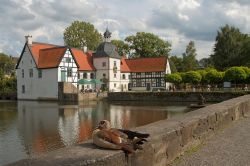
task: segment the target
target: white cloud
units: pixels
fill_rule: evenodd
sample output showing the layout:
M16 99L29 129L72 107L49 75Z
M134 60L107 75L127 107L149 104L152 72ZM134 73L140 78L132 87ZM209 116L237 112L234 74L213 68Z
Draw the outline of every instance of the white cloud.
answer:
M140 31L150 32L160 36L162 39L170 41L172 45L172 54L181 55L185 50L186 46L191 39L195 42L199 59L212 53L214 41L218 28L227 24L235 26L245 33L249 33L250 29L250 0L173 0L169 1L163 0L111 0L107 1L99 0L73 0L69 1L65 0L1 0L0 13L0 19L1 23L0 30L0 51L14 55L19 55L23 46L25 34L31 34L35 40L42 42L48 42L58 44L63 44L63 32L65 28L70 25L72 21L77 20L87 21L93 23L98 30L103 33L107 26L107 24L115 39L124 39L127 35L132 35Z

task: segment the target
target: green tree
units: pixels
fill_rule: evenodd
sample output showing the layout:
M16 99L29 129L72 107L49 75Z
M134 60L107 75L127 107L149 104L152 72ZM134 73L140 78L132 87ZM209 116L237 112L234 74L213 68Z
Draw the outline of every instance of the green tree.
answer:
M217 33L216 41L213 55L211 55L212 61L216 69L223 70L226 68L233 66L239 66L244 64L246 60L245 59L242 53L243 48L244 44L247 39L248 35L241 33L239 29L228 25L222 27Z
M66 45L77 48L82 49L86 46L89 50L95 50L101 41L102 40L102 36L101 35L95 28L91 23L80 21L74 21L70 26L65 29L64 34L64 41Z
M198 64L196 58L197 54L196 52L195 43L192 41L190 41L186 48L186 50L184 54L183 55L183 71L190 71L195 69L196 67L197 69Z
M245 66L241 66L241 68L245 71L246 75L246 79L242 82L246 83L250 83L250 69L249 68Z
M172 74L166 74L165 79L166 82L168 82L176 84L180 84L182 82L182 78L180 74L178 73L174 73Z
M235 84L244 82L247 77L247 75L245 71L242 67L232 67L228 69L225 72L225 80L228 81L234 82Z
M223 76L222 72L218 72L216 69L212 69L208 71L206 75L205 80L208 82L206 83L213 84L217 84L222 82L223 80Z
M182 57L175 56L171 56L169 59L169 61L173 62L177 71L180 72L184 71L183 70L182 68L182 64L183 60Z
M199 70L195 71L198 72L201 76L202 77L200 83L203 84L207 83L206 77L207 71L205 70Z
M2 70L3 74L3 75L7 74L9 75L14 72L15 67L15 63L12 57L9 56L3 53L0 53L0 69Z
M213 67L213 63L211 57L207 58L201 58L203 59L199 60L199 64L203 67L205 68L212 67Z
M131 54L130 57L151 57L168 56L171 49L171 47L170 43L161 39L157 36L151 33L141 32L137 32L136 35L133 35L126 37L125 41L128 42L129 48L131 50Z
M171 73L175 73L178 72L175 65L171 59L168 59L170 67Z
M241 55L240 58L241 56L241 64L239 65L242 65L250 67L250 55L249 57L250 53L250 36L248 35L247 39L244 41Z
M128 43L127 45L124 41L120 40L112 40L111 43L114 44L117 48L118 54L121 56L128 55L129 53L129 48Z
M200 82L202 78L202 77L199 72L195 71L190 71L188 72L187 72L183 74L182 75L183 82L186 83L196 84L200 83Z

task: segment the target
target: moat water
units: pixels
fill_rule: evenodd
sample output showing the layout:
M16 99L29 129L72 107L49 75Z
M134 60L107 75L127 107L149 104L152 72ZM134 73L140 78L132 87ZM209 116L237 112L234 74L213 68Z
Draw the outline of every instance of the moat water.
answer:
M91 138L92 131L100 120L105 119L110 120L113 127L122 128L128 128L140 126L160 120L165 119L191 111L191 110L186 107L186 103L171 103L129 102L111 103L102 101L96 102L96 101L74 104L62 104L55 102L20 101L0 101L0 165L11 163L21 159L55 150L67 146L71 146Z

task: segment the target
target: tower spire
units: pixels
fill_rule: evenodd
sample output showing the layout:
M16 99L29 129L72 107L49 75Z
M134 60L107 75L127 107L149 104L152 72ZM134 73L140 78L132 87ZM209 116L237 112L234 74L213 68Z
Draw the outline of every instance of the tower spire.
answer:
M109 30L107 26L106 30L103 35L104 35L104 41L106 42L110 42L111 40L110 41L111 36L111 32Z

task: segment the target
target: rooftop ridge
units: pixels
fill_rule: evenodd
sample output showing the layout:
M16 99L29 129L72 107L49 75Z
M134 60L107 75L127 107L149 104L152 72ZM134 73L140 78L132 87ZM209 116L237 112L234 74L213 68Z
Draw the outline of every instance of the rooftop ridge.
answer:
M51 43L38 42L33 41L32 44L41 44L55 46L59 46L61 45L49 44Z
M135 60L146 59L159 58L169 58L165 56L160 56L158 57L143 57L129 58L125 58L125 60Z

